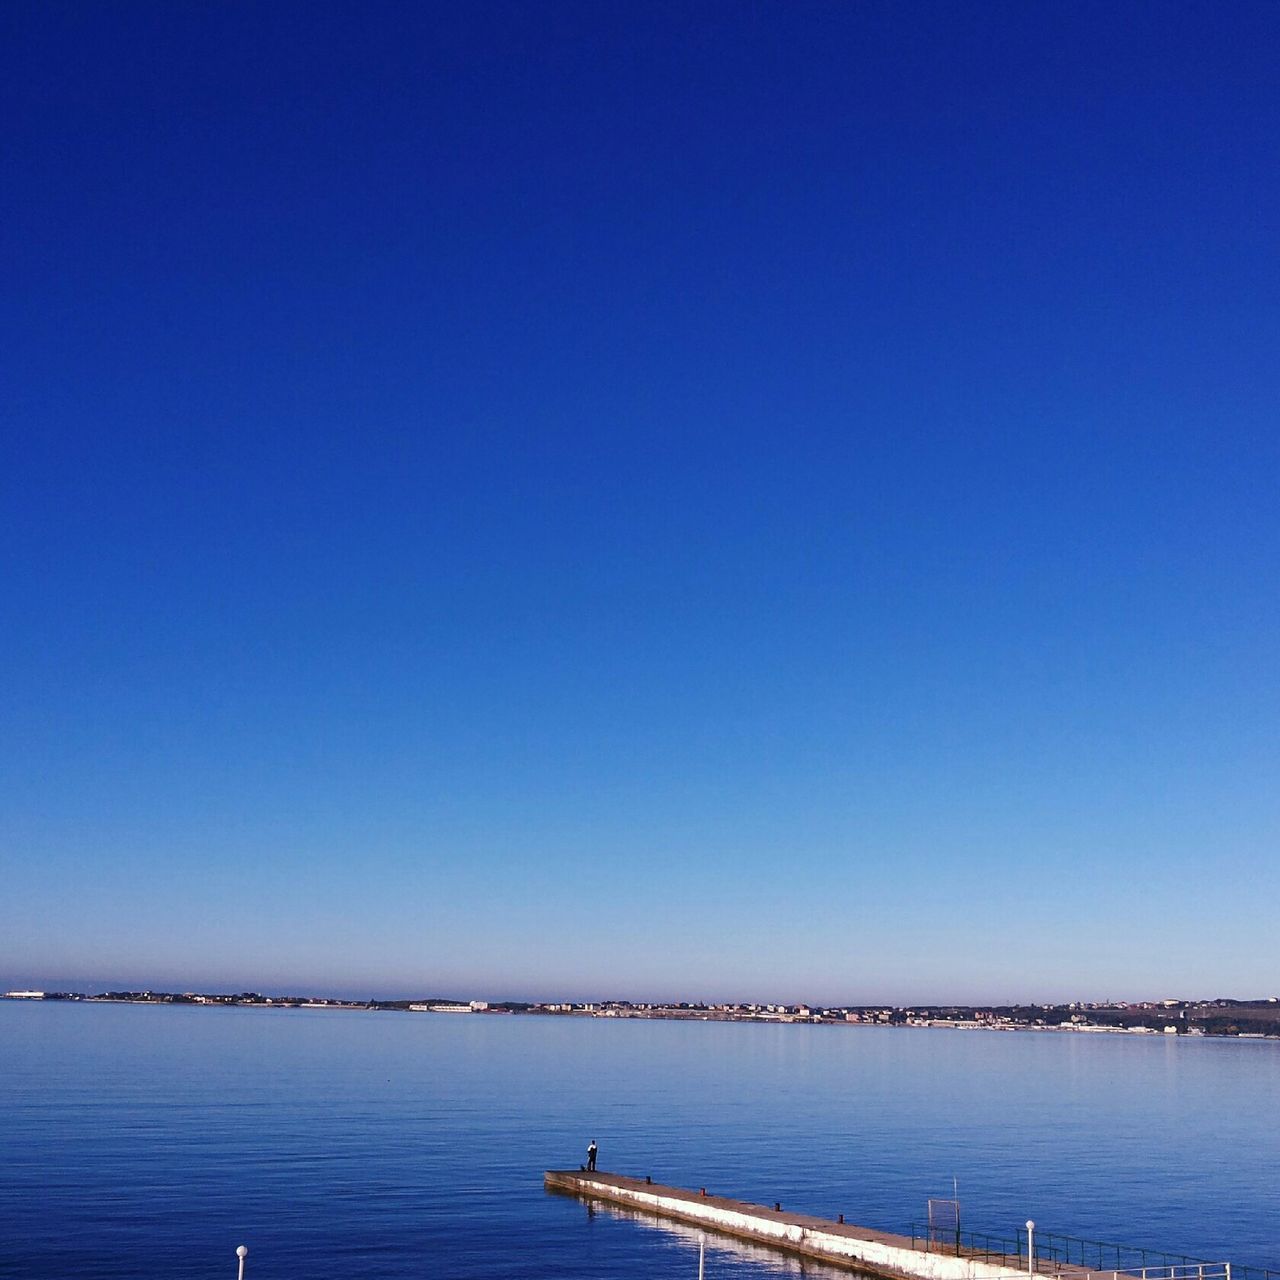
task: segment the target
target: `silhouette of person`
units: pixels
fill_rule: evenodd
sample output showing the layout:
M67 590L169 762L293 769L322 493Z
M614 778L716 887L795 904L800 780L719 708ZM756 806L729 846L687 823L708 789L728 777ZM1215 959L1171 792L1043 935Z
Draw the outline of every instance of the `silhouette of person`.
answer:
M587 1167L588 1171L596 1171L597 1147L593 1138L590 1143L587 1149Z

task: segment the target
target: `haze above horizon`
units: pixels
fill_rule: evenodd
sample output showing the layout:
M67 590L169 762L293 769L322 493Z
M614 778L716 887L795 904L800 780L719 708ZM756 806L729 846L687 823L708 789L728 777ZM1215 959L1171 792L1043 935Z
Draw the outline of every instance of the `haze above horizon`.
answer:
M22 4L5 10L0 75L6 130L5 418L0 483L6 590L0 728L0 987L88 976L101 985L529 996L971 1003L1270 991L1280 962L1273 907L1280 884L1280 593L1279 292L1280 10L1273 5L886 5L281 5L251 9Z

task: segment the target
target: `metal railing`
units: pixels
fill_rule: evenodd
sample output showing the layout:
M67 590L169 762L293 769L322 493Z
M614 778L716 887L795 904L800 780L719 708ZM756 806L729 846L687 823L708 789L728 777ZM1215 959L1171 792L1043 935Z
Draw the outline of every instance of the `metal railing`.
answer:
M1025 1250L1020 1254L1017 1236L1004 1236L962 1229L941 1233L934 1227L917 1222L910 1225L910 1236L913 1249L966 1257L1025 1269Z
M1131 1280L1280 1280L1280 1271L1207 1259L1161 1250L1082 1238L1035 1228L1030 1242L1026 1228L1018 1227L1010 1236L964 1229L942 1233L924 1223L914 1222L909 1231L913 1249L979 1260L1021 1271L1050 1276L1069 1274L1076 1280L1087 1276Z
M1037 1227L1034 1232L1034 1250L1037 1263L1057 1263L1081 1268L1091 1272L1118 1272L1139 1274L1145 1269L1153 1279L1159 1271L1170 1272L1175 1268L1192 1268L1190 1275L1196 1275L1194 1268L1203 1266L1220 1268L1223 1264L1217 1261L1156 1249L1145 1248L1089 1239L1048 1231ZM1025 1259L1028 1254L1027 1233L1024 1228L1017 1228L1018 1254ZM1181 1280L1180 1276L1170 1276L1168 1280Z
M1087 1272L1089 1276L1117 1278L1123 1276L1128 1280L1232 1280L1232 1267L1229 1262L1217 1263L1197 1262L1186 1264L1133 1268L1125 1270L1095 1271Z

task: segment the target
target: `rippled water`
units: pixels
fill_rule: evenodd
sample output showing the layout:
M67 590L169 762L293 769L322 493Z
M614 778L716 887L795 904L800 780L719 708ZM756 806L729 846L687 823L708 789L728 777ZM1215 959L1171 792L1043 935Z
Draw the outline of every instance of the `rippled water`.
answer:
M599 1141L602 1168L832 1216L890 1229L903 1229L957 1178L968 1226L1006 1233L1031 1215L1044 1228L1280 1267L1280 1045L1262 1042L826 1027L0 1002L0 1276L234 1276L236 1244L251 1246L247 1280L320 1280L325 1277L693 1277L698 1237L686 1229L599 1211L542 1190L543 1169L578 1166L589 1138ZM799 1266L769 1252L712 1240L707 1280L790 1274Z

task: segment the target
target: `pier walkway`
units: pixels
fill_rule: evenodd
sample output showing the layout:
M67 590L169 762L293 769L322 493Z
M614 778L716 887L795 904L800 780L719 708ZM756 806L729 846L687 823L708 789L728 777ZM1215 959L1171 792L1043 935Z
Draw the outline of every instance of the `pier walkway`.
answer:
M893 1280L1026 1280L1029 1259L958 1246L931 1246L926 1238L905 1236L771 1207L609 1173L580 1171L547 1171L544 1184L551 1190L654 1214ZM1230 1264L1208 1264L1097 1270L1047 1259L1034 1267L1036 1275L1078 1280L1232 1280Z

